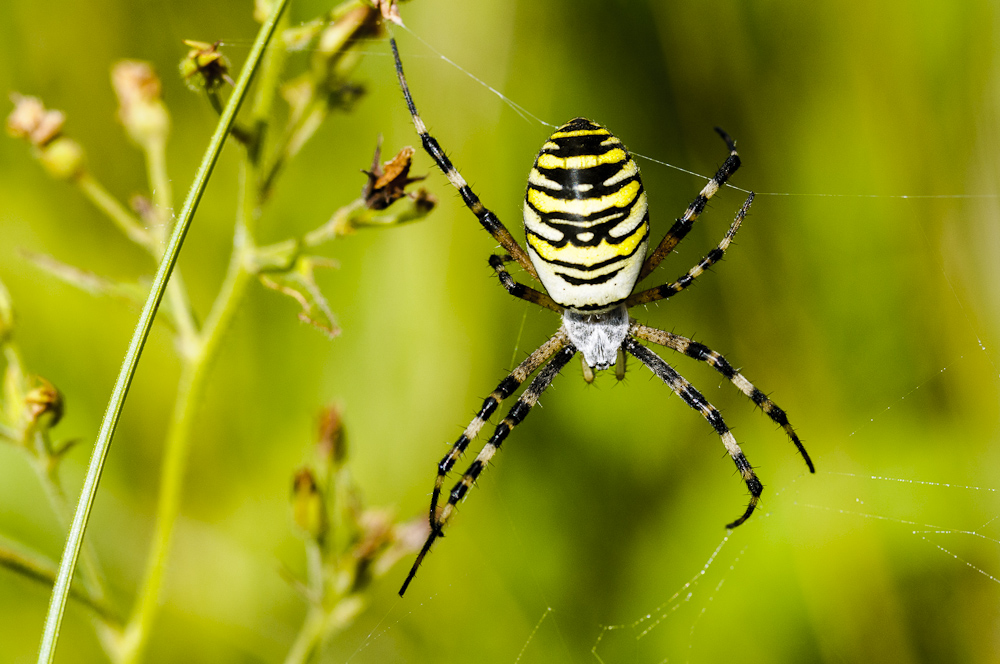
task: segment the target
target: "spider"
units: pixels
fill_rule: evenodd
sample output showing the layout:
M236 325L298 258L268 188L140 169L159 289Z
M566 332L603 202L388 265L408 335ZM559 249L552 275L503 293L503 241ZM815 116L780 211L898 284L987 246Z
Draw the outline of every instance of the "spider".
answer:
M523 212L527 251L522 248L493 212L484 206L426 128L417 111L403 71L395 38L390 39L399 85L424 148L460 194L463 201L505 252L491 255L488 262L509 294L561 314L563 322L557 332L525 359L486 398L479 412L439 463L429 511L430 533L398 593L402 597L435 540L440 536L457 506L509 434L525 418L549 384L577 352L581 352L584 378L591 383L595 371L614 367L618 380L624 378L626 353L634 356L692 408L698 411L716 431L751 493L745 513L725 527L732 529L746 521L755 509L764 488L718 410L675 369L639 341L660 345L711 365L783 428L813 473L814 465L783 411L730 364L722 355L688 338L644 325L629 316L628 308L676 296L723 256L750 208L755 195L750 192L720 244L675 281L635 293L635 286L650 274L687 234L709 200L741 166L734 140L723 130L715 128L730 151L727 159L648 257L649 219L647 201L636 164L620 140L603 127L584 118L575 118L557 129L543 145L529 174ZM444 507L438 507L447 474L503 401L510 396L537 370L536 375L452 490ZM541 283L544 293L514 280L505 266L512 261Z

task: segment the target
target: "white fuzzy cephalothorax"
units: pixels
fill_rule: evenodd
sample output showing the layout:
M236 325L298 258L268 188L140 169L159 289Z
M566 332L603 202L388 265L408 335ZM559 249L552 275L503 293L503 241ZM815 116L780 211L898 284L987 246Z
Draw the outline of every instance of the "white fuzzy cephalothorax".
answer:
M598 313L579 312L567 309L563 315L563 329L575 347L582 353L587 364L591 368L601 370L609 368L616 361L619 350L628 333L630 323L627 309L623 304L610 310Z

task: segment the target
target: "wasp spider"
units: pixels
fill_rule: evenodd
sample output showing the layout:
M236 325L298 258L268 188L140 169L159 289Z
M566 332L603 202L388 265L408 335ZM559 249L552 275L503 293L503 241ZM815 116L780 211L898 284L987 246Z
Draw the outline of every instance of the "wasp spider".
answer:
M728 147L730 156L648 256L649 220L647 201L637 166L620 140L603 127L583 118L575 118L556 130L543 145L529 174L523 212L527 251L523 250L492 211L484 206L427 130L416 109L403 70L394 38L391 42L399 84L424 147L483 226L506 252L488 258L503 287L512 295L560 313L563 322L557 332L515 368L485 400L479 412L438 465L429 514L431 531L398 594L403 595L428 551L468 491L514 427L522 421L558 373L580 351L586 380L593 381L595 371L615 367L617 378L623 379L626 353L633 355L706 419L719 436L751 493L746 511L726 528L740 526L756 508L763 487L718 410L691 384L640 340L660 345L711 365L783 428L813 473L813 464L783 411L718 353L692 339L643 325L628 315L628 308L668 298L686 289L703 271L721 259L753 202L754 194L750 192L721 243L678 280L634 293L636 283L647 277L687 234L709 200L741 165L734 142L722 129L716 129ZM537 370L536 376L495 429L494 433L451 491L445 505L438 506L446 476L504 399L508 398ZM515 281L505 267L512 261L543 285L544 293Z

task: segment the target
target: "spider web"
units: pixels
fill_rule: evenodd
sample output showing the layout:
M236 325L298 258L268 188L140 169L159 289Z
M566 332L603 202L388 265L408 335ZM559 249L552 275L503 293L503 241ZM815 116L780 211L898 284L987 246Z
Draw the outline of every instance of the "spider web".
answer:
M947 284L966 326L968 345L920 381L866 414L860 412L850 431L836 443L849 454L841 458L821 458L816 476L801 475L771 489L759 518L766 520L794 517L823 523L832 538L858 529L871 530L893 542L906 540L899 551L910 552L931 570L954 565L990 587L979 592L1000 593L1000 566L994 562L1000 550L1000 504L995 487L966 482L965 478L980 475L943 468L939 477L906 474L905 464L880 464L864 459L852 460L849 451L875 445L897 424L896 415L909 415L924 404L923 393L945 389L944 376L949 372L988 372L995 392L1000 372L958 288L945 259L935 250L935 264L927 268ZM733 602L733 595L742 592L760 559L774 550L774 544L759 534L736 530L723 535L714 545L704 541L697 545L705 551L703 564L689 567L687 577L671 591L664 592L662 601L639 610L624 620L595 626L590 656L603 664L624 661L690 661L704 658L703 637L714 633L718 624L708 625L720 601ZM826 192L811 194L782 191L758 193L762 196L827 199L846 198L918 201L933 199L996 199L996 194L849 194ZM541 635L558 630L559 608L540 596L543 609L513 662L530 661L534 645L536 662L557 659L536 642ZM496 96L527 121L554 127L437 51L418 35L413 35L428 48ZM648 162L700 177L707 177L656 158L633 153ZM954 517L952 503L969 503L965 518ZM671 633L644 651L642 646L660 632ZM562 652L566 660L580 649L574 646ZM933 244L922 225L920 231L927 244ZM521 351L520 333L514 357ZM513 517L510 528L516 533Z
M844 433L824 439L831 451L825 455L812 448L818 467L817 475L774 477L756 519L765 523L692 542L690 547L701 560L676 570L677 584L655 591L662 599L646 603L641 598L630 613L593 622L591 639L571 644L560 624L560 606L541 592L531 602L539 608L521 635L509 635L511 658L496 661L577 661L580 652L603 664L618 662L714 661L707 641L736 639L742 630L729 622L740 610L753 611L753 596L765 587L755 579L763 560L772 555L787 555L787 543L773 541L768 521L792 522L808 529L808 544L821 547L830 540L870 546L868 564L891 567L911 558L901 576L919 584L927 574L957 581L965 591L1000 599L1000 496L996 485L986 484L979 463L941 465L937 474L912 469L908 460L867 453L899 435L912 437L912 456L943 459L933 447L934 432L899 430L930 402L949 389L948 374L960 373L962 383L991 386L993 398L1000 397L1000 372L978 314L958 285L972 278L952 254L945 256L918 219L919 231L935 260L926 271L946 284L965 332L954 336L966 339L960 348L948 348L943 361L895 392L871 396L869 411L858 410ZM372 645L399 631L410 615L448 611L427 591L389 609L373 628L368 628L348 662L378 661L385 653ZM996 203L996 193L926 194L917 191L892 194L771 191L756 194L777 199L815 199L820 206L834 199L856 199L920 206L934 200ZM555 127L435 49L418 34L407 31L435 56L496 96L526 122ZM811 635L827 658L851 660L853 656L838 649L837 636ZM646 162L708 180L707 175L637 152L632 153ZM979 421L965 435L997 437L990 424ZM510 362L523 355L524 313ZM848 595L862 602L869 590L858 579ZM427 56L407 53L409 66L429 66ZM508 513L507 532L520 541L517 519ZM497 479L489 484L505 502L508 492ZM836 577L850 586L850 565L839 570L848 576ZM815 620L822 620L823 611L812 606ZM918 658L912 644L906 657ZM961 448L951 453L961 458Z

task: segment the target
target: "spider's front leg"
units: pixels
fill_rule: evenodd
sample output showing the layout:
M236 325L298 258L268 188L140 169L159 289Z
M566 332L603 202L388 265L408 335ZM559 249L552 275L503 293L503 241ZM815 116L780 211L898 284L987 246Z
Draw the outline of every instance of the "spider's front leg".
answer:
M630 295L626 302L627 307L631 307L652 302L671 297L690 286L698 276L721 259L735 236L751 205L755 194L751 192L737 214L735 219L720 244L706 255L701 261L676 281Z
M647 258L639 274L637 283L649 275L687 234L711 198L739 168L741 163L736 148L735 141L724 131L717 127L715 129L725 142L730 153L723 165L719 168L716 174L704 187L682 216L673 225L657 247Z
M434 513L435 509L432 505L432 516L431 531L416 559L399 592L402 597L415 575L423 559L429 551L435 539L443 534L443 529L454 512L456 504L463 498L509 434L527 415L554 378L576 353L576 348L568 343L564 335L560 332L553 339L559 339L561 347L549 355L556 355L539 373L497 426L494 433L450 493L447 504L435 518ZM435 502L444 476L439 474L439 482L435 490Z
M514 259L509 255L495 255L490 255L489 264L496 272L502 286L513 296L527 301L562 314L565 308L556 303L548 294L524 285L514 280L507 270L505 264Z
M476 216L482 225L528 274L537 279L538 275L527 254L493 212L484 206L480 200L446 155L437 140L429 134L424 123L418 113L404 75L397 45L394 38L389 38L395 62L397 77L416 130L420 136L424 148L460 194L465 204Z
M626 351L634 356L662 380L688 405L701 413L718 434L740 473L751 495L747 509L743 515L726 526L731 529L741 525L753 512L759 500L763 487L734 437L717 409L705 399L703 395L661 358L630 336L621 345Z

